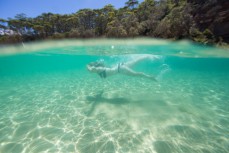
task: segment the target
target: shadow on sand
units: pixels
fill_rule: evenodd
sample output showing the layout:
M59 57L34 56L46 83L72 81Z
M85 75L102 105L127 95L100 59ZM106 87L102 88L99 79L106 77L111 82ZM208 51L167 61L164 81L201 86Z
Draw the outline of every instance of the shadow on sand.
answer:
M86 114L89 116L93 113L97 105L103 103L107 103L115 105L121 105L130 103L130 100L125 98L118 98L120 97L114 98L106 98L102 96L104 92L105 91L100 91L99 93L93 96L87 96L86 99L89 103L92 103L92 105L88 112Z

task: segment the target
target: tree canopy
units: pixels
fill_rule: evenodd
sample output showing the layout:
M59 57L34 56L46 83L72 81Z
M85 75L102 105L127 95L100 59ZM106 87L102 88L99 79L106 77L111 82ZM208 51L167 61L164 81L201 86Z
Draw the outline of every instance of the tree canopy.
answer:
M9 43L11 38L16 36L21 38L17 41L26 41L42 39L80 38L103 37L112 37L116 38L125 37L132 37L143 36L172 39L182 39L184 38L206 43L222 41L222 38L214 36L213 29L206 27L199 27L194 18L197 11L196 1L188 0L145 0L141 3L136 0L128 0L125 4L123 8L115 9L113 5L109 4L100 9L82 9L72 14L63 14L44 13L34 18L29 18L23 13L15 15L15 17L5 20L0 18L0 29L10 29L16 32L14 36L0 36L0 43ZM205 4L201 3L200 6Z

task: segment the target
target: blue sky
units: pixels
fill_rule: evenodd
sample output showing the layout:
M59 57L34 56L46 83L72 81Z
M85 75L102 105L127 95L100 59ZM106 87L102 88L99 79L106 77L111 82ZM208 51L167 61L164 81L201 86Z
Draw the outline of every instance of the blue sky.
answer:
M95 9L100 8L108 4L111 4L115 6L115 8L119 8L124 6L126 1L129 1L127 0L0 0L0 18L6 19L9 17L13 18L16 14L23 13L24 13L29 17L35 17L43 13L52 12L50 13L69 14L74 13L80 9L87 8ZM139 0L139 3L143 1L144 0Z

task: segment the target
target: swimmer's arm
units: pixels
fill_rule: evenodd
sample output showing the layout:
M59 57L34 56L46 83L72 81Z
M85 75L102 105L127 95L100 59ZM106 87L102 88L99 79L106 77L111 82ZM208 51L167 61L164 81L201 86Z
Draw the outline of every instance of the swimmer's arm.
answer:
M86 66L88 71L92 71L92 67L91 67L88 65Z
M87 69L91 72L99 72L104 71L104 68L99 67L89 66L87 64Z

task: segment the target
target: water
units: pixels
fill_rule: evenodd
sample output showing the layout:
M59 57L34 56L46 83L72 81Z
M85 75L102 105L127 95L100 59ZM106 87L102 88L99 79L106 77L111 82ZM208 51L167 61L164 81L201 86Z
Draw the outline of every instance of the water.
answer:
M43 42L14 47L2 47L0 59L0 152L6 153L33 152L61 152L94 153L191 153L226 153L229 149L229 50L193 44L188 42L168 42L164 40L136 39L134 40L95 40L47 42ZM152 60L145 60L137 65L134 70L153 75L157 78L158 82L143 78L117 75L102 79L97 75L88 72L85 67L87 63L101 59L108 65L112 66L118 63L135 59L146 54L157 55L158 59Z

